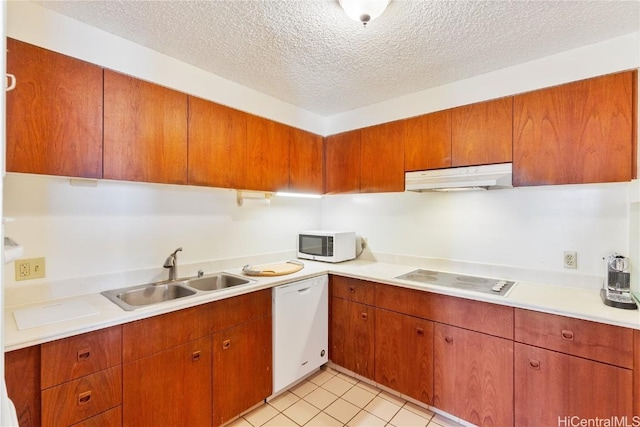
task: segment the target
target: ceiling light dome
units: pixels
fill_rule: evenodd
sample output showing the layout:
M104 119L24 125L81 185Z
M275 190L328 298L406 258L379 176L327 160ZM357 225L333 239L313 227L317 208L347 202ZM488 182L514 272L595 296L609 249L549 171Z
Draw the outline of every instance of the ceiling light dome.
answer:
M347 16L356 21L361 22L365 26L383 13L390 1L391 0L339 0L340 4Z

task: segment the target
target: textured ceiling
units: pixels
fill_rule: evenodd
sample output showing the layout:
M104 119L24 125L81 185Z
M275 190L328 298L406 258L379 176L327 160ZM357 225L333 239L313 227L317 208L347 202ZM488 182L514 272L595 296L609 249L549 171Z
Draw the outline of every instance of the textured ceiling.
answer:
M336 0L291 0L111 1L43 1L35 3L132 41L307 110L327 116L477 75L640 30L640 1L545 1L541 0L489 1L392 0L384 14L365 28L346 17Z

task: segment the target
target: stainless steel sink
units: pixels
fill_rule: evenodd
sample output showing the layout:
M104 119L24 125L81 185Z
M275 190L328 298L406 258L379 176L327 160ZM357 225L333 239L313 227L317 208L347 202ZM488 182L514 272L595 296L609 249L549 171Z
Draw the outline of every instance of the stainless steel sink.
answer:
M213 291L255 282L255 281L241 277L232 275L225 273L220 273L218 274L209 275L201 277L189 279L180 283L186 286L201 291Z
M193 296L201 292L209 292L247 284L255 283L255 280L248 279L238 276L231 275L226 273L216 273L200 277L186 278L171 281L167 281L134 286L101 292L104 296L126 311L132 311L147 306L178 299Z
M167 283L163 284L148 284L101 292L102 294L125 310L130 311L145 306L195 295L196 291L174 283Z

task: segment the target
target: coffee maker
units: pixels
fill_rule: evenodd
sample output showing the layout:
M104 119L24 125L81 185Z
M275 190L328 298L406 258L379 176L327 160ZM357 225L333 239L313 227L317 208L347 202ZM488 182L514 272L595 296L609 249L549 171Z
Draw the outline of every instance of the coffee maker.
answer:
M626 309L637 309L637 305L631 293L630 284L630 270L629 259L614 252L607 258L605 263L606 275L604 279L603 287L600 292L601 298L604 304L612 307Z

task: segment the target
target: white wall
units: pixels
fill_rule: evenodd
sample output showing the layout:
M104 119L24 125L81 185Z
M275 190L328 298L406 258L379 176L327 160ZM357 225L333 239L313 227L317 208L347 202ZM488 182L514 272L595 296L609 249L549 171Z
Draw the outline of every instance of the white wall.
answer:
M629 249L629 183L610 184L534 187L474 192L446 193L400 193L349 195L324 198L322 204L322 224L324 228L353 230L368 239L368 246L373 253L377 252L505 266L529 270L538 270L592 276L600 275L602 271L602 257L614 251L627 254ZM572 272L562 268L563 249L578 252L578 269Z
M71 186L69 179L25 174L7 174L4 187L5 215L16 219L6 225L6 234L25 247L24 258L46 256L46 281L53 281L140 269L156 268L158 274L167 275L161 267L168 254L178 247L184 247L178 258L181 265L206 261L294 250L297 230L318 228L320 220L320 200L314 199L272 198L270 206L249 207L236 205L236 191L209 188L109 181L100 181L97 187ZM13 263L6 266L5 285L15 285L15 272ZM33 284L40 281L33 280L16 284Z

